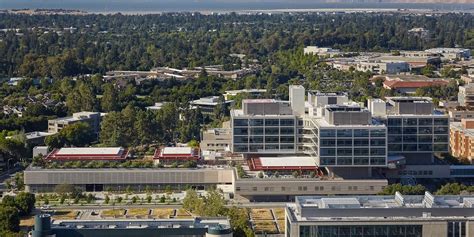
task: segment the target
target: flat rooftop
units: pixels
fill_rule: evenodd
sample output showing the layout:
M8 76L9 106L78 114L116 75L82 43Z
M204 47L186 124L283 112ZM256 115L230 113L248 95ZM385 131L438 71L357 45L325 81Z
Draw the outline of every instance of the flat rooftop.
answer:
M87 161L92 160L125 160L128 155L128 150L121 147L89 147L85 148L67 148L55 149L51 152L44 158L47 160L53 160L64 161L75 160L73 161L79 160L83 160Z
M435 196L428 192L423 195L403 195L398 192L394 195L386 196L348 196L344 197L310 196L304 196L296 197L295 203L286 205L291 213L294 219L301 221L327 221L336 219L340 221L362 220L373 221L379 219L383 220L392 219L422 219L462 217L465 218L474 218L474 196Z
M317 168L314 158L310 157L300 156L285 156L283 157L262 157L252 158L250 162L251 162L254 170L316 170Z
M120 147L89 147L87 148L62 148L55 154L58 155L118 155L124 149Z
M193 150L191 147L166 147L162 149L162 154L164 155L168 155L185 154L192 154Z
M54 220L52 223L52 229L61 228L84 229L128 229L157 228L155 229L164 228L206 228L204 229L213 228L230 228L229 220L222 218L217 218L213 219L209 218L193 218L189 219L139 219L141 220L133 219L124 219L102 220Z

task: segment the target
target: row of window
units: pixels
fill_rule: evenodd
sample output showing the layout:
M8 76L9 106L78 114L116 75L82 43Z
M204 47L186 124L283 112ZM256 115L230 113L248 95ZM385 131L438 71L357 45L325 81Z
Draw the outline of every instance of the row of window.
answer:
M331 157L321 156L320 159L320 164L321 166L342 165L360 165L362 166L367 165L386 165L386 157L379 156L373 157Z
M433 127L389 127L388 129L388 133L389 135L394 134L445 134L449 133L449 127L441 126L437 126Z
M386 130L384 129L320 129L319 133L319 137L321 138L334 137L369 137L385 137L386 135Z
M323 147L335 147L337 143L338 148L339 147L348 146L346 147L359 146L369 146L369 144L372 146L378 146L385 147L386 145L386 139L384 138L378 138L370 139L370 141L367 137L366 139L362 138L357 138L359 139L321 139L320 142L320 146Z
M302 237L422 237L423 231L422 225L354 225L337 225L333 226L300 226L299 236Z
M389 144L388 147L389 152L408 152L406 151L413 152L420 151L420 152L424 151L429 152L447 152L448 150L448 144Z
M290 191L314 191L325 191L325 187L323 186L314 186L314 188L306 186L295 186L295 189L293 190L293 187L288 187L283 186L279 187L252 187L251 190L256 192L259 191L264 191L271 192L276 191L281 192L279 191L285 192ZM359 188L359 186L348 186L344 189L343 190L341 186L331 186L330 189L332 191L346 191L344 190L353 191L363 190L368 191L373 191L375 190L375 186L366 186ZM242 191L240 187L236 186L236 191Z
M258 144L253 144L251 145L234 145L234 152L252 152L271 151L283 151L294 150L295 148L293 144L267 145L269 144L264 145Z
M362 155L381 156L385 156L386 154L386 149L384 148L369 148L371 149L365 148L320 148L320 152L319 152L321 156L351 156L356 155L354 156Z
M388 144L395 143L442 143L446 143L450 140L448 135L433 135L435 136L427 135L405 135L401 136L391 135L388 138Z
M234 127L243 126L294 126L295 124L295 120L293 119L234 119L233 123Z
M234 143L238 144L241 143L249 143L253 144L260 143L294 143L296 139L292 136L242 136L234 136Z
M415 171L417 170L412 170L406 171L408 170L403 170L398 172L399 175L407 175L424 176L433 175L433 171L431 170L423 170Z
M388 126L416 126L435 125L448 125L449 123L449 119L447 118L389 118L387 122Z
M266 127L265 129L261 128L247 128L241 127L243 128L238 127L240 128L234 128L234 135L280 135L278 134L285 135L294 135L295 133L294 128L292 127Z

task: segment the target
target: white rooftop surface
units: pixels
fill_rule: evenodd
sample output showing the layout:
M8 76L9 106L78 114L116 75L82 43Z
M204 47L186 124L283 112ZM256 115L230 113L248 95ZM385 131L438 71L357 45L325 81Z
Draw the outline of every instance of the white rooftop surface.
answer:
M260 157L261 165L263 166L270 167L279 166L292 167L313 166L317 166L315 165L315 161L313 158L309 157Z
M122 148L120 147L91 147L89 148L62 148L55 154L60 155L88 155L92 154L97 155L118 155Z
M192 148L190 147L165 147L162 152L162 154L166 155L179 154L191 154L192 152Z

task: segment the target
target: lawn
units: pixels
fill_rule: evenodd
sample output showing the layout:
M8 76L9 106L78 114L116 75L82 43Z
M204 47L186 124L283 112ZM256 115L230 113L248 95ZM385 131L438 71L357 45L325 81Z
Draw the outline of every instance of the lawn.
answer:
M284 220L285 218L285 209L283 208L274 208L273 211L276 219L279 220Z
M131 209L127 209L127 211L126 215L129 216L145 216L149 215L150 211L149 209L145 208L135 208Z
M270 234L274 234L278 233L277 227L273 221L255 221L254 224L254 232L257 234L265 233Z
M33 227L34 225L34 216L29 216L27 217L22 217L20 220L20 227Z
M280 233L282 233L282 235L285 231L285 220L277 220L277 223L279 227Z
M255 220L273 220L273 217L271 213L270 209L252 209L250 214L252 219Z
M170 216L174 215L174 209L166 208L157 208L152 210L152 214L151 214L154 218L165 219L169 219L170 217Z
M106 209L108 210L104 210L101 212L101 216L104 217L112 217L123 216L125 213L125 209Z
M192 218L192 215L186 210L181 208L176 210L176 214L175 218L178 219L185 219Z
M79 212L80 211L70 210L60 210L62 211L57 211L54 213L52 218L54 219L63 220L72 220L76 218L78 216Z

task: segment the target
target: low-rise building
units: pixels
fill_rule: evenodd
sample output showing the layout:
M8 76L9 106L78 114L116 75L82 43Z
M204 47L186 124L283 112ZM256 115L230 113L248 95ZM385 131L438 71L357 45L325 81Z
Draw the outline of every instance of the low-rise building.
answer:
M87 148L67 148L55 149L44 157L45 160L50 161L58 162L77 161L123 161L127 159L129 155L129 150L121 147L89 147Z
M225 218L205 218L205 217L185 219L155 219L151 218L143 219L117 219L109 220L105 219L75 220L51 220L50 214L40 214L35 217L35 224L34 228L28 235L28 237L50 237L97 236L132 237L137 236L156 237L169 236L192 237L232 237L233 235L229 220Z
M432 53L440 55L443 60L454 60L469 59L471 56L471 51L470 49L456 48L434 48L426 50L426 52Z
M200 158L199 155L199 149L190 147L163 147L165 148L155 150L154 159L155 160L162 164L168 164L176 162L181 163L179 162L196 161Z
M146 108L147 110L156 111L160 110L166 103L167 102L156 102L155 104L151 106L147 106Z
M264 89L243 89L239 90L231 90L225 91L224 97L226 101L232 99L232 97L236 96L239 94L244 93L249 95L252 97L257 97L263 94L268 90Z
M452 108L448 110L449 118L450 116L451 121L459 122L463 119L470 119L474 118L474 110L466 109L468 108L464 107L458 106L459 107Z
M455 122L451 123L450 128L450 151L452 155L459 158L468 159L472 164L474 161L474 119L462 119L461 122Z
M474 84L468 84L464 86L459 86L458 99L460 106L466 107L469 109L474 109Z
M322 56L327 56L332 57L341 54L341 52L340 50L327 47L309 46L308 46L304 48L304 54L312 54Z
M233 101L234 100L227 100L221 101L218 96L209 96L211 97L206 97L195 100L190 103L193 106L200 109L202 114L205 115L211 115L211 116L215 114L215 108L219 106L224 106L228 108L232 105Z
M392 236L445 237L474 236L474 198L467 196L435 196L427 192L423 195L402 195L398 192L393 196L355 196L333 197L315 196L297 197L295 203L287 204L286 211L286 236L297 237L328 236L334 237L357 236L365 237L372 236L381 236L388 237Z
M98 133L100 128L101 114L102 113L96 112L89 112L84 111L76 113L75 114L74 112L72 116L68 117L59 118L48 120L48 132L51 133L56 133L58 132L68 125L73 124L79 122L85 122L89 124L92 130L96 133Z
M219 128L212 128L202 132L202 138L200 143L200 147L201 151L221 152L222 153L226 152L230 152L230 147L232 143L232 131L231 129Z
M449 84L449 81L442 79L435 79L429 78L425 76L419 75L385 75L381 76L375 76L370 80L374 83L378 80L383 80L383 87L387 89L396 91L400 93L410 94L414 94L418 88L434 86L445 86Z

